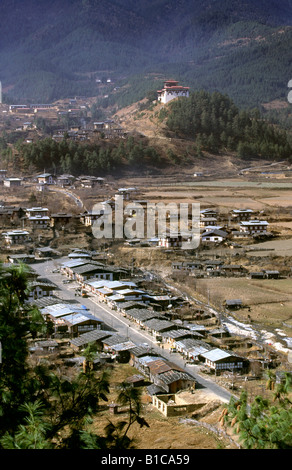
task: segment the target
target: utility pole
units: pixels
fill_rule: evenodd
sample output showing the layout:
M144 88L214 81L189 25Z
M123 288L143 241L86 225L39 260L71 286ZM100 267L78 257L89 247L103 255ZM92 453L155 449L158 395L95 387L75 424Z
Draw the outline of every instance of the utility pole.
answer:
M0 104L2 104L2 83L0 80Z

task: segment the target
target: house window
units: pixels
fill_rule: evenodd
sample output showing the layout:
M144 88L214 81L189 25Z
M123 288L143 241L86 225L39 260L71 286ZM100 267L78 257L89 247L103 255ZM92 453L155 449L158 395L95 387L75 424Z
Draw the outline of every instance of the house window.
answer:
M82 325L78 326L78 331L85 331L92 330L96 329L96 326L94 325Z

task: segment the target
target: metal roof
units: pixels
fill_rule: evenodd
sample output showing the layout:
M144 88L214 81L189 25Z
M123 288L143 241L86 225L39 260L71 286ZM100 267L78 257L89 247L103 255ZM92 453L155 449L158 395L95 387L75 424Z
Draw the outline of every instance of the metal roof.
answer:
M61 264L61 268L70 268L75 267L86 264L89 262L81 258L79 258L77 259L68 261Z
M135 348L135 343L134 343L131 341L124 341L126 342L116 344L111 346L114 350L118 352L121 351L131 350L134 346Z
M190 380L195 381L195 380L192 376L187 373L183 371L174 370L170 370L159 374L159 379L166 384L170 384L179 380Z
M119 344L124 343L128 341L126 337L118 335L119 334L115 334L110 337L108 337L105 341L106 345L111 346L115 346ZM133 343L133 347L135 346Z
M192 332L188 329L175 329L161 334L163 335L161 336L167 336L174 339L177 338L179 338L188 335L192 336Z
M213 362L219 361L228 357L231 357L231 354L228 352L218 348L216 348L202 354L202 358L203 357Z
M154 375L159 374L170 371L177 371L184 372L184 369L183 369L177 365L163 358L160 358L148 363L148 365L150 372Z
M103 272L108 269L102 264L98 263L99 264L92 263L87 261L83 264L78 266L72 267L73 272L78 274L82 274L88 272L103 271Z
M252 226L256 225L257 226L259 225L266 226L270 224L266 221L252 220L248 221L243 221L242 220L241 225L248 226Z
M170 321L166 320L161 320L154 318L150 320L144 322L144 324L146 327L158 332L158 331L162 331L167 328L172 327L176 328L176 324Z
M81 346L89 343L92 342L103 339L112 335L112 332L97 329L83 334L78 337L71 340L71 344L75 345L76 346Z
M186 338L176 342L177 347L178 347L184 350L189 350L195 347L200 346L203 344L205 345L205 343L203 343L199 340L198 340L191 338Z
M225 301L226 305L242 305L242 300L238 299L230 299L232 300L227 300Z
M80 312L85 313L83 312L89 309L85 306L80 304L76 304L57 303L50 305L49 305L41 309L41 313L44 314L48 314L53 316L57 318L58 317Z
M131 309L127 311L127 315L139 321L146 321L154 318L158 318L162 315L149 309L143 308L140 309Z
M155 356L147 355L149 356L144 356L140 358L139 357L139 361L142 365L147 366L148 364L149 363L162 358L160 357L162 356Z
M74 313L71 315L67 315L65 319L65 321L71 324L71 325L75 325L83 323L89 320L90 320L97 322L97 323L102 320L100 320L91 314L89 313L83 313L85 314L79 313Z

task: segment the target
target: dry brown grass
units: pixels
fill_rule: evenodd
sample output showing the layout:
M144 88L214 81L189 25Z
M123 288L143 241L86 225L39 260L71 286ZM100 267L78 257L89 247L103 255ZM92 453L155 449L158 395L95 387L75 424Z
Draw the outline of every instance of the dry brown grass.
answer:
M143 388L142 400L143 406L143 416L150 427L141 427L135 422L129 433L129 437L135 438L135 447L139 449L215 449L219 447L232 448L229 441L201 427L183 423L179 417L171 418L167 418L151 405L151 400L145 388ZM109 402L116 402L118 388L118 384L126 378L139 372L128 364L115 364L111 372L111 384L109 396ZM217 426L220 409L220 403L216 402L216 397L198 390L192 395L193 399L202 404L210 403L210 412L201 421ZM109 420L116 423L127 418L126 413L119 413L115 415L106 410L100 413L91 426L91 430L98 433L108 424ZM189 414L187 418L192 417ZM215 406L211 405L215 402Z

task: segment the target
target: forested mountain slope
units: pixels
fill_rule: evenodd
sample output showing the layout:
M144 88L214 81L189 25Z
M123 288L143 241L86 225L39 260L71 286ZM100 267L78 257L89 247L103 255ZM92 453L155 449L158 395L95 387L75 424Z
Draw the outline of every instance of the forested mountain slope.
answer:
M131 79L131 94L123 104L139 100L142 92L141 81L147 81L144 90L150 88L154 76L158 75L162 79L171 76L188 83L193 90L202 88L227 92L238 104L250 106L277 98L285 98L290 77L289 59L292 36L292 0L274 1L252 0L151 0L146 2L139 0L34 0L1 0L0 7L1 49L0 54L0 78L2 82L5 101L18 100L49 101L78 94L94 97L100 93L94 78L109 74L119 85ZM113 99L121 99L118 92Z

